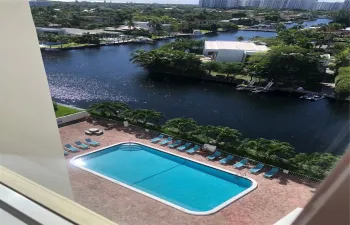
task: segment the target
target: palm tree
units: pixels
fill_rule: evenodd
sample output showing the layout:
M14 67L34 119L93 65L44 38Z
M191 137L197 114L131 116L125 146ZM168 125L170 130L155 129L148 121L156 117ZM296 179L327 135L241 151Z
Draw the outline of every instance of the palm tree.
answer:
M205 125L207 126L199 126L198 129L192 134L199 135L201 137L203 137L206 143L210 143L215 140L216 140L217 135L217 131L215 126L209 125Z
M124 111L128 109L128 107L125 103L117 102L105 102L101 103L97 103L90 105L87 111L91 114L98 114L102 116L113 116L118 117Z
M219 133L215 141L217 143L222 143L222 142L226 145L232 145L236 147L237 148L241 141L240 140L240 139L242 135L239 131L228 127L215 127L218 129Z
M110 106L109 103L105 102L107 103L97 103L91 104L87 110L88 113L91 114L97 114L102 116L103 117L114 115L114 112Z
M131 19L127 21L127 25L130 30L132 28L135 29L135 25L133 20Z
M208 70L208 73L210 76L212 71L216 71L219 70L220 65L217 62L213 61L208 61L210 62L206 62L202 64L203 69Z
M229 75L229 74L233 74L241 72L243 69L244 68L242 63L237 63L233 62L231 63L224 63L222 67L221 66L221 70L222 72L227 74L226 77L230 76Z
M163 127L163 128L168 129L173 132L175 132L184 137L185 137L191 134L196 131L198 127L196 123L193 119L187 118L173 118L175 119L168 120Z
M243 36L239 36L238 38L237 36L237 41L243 41L245 38Z
M254 139L246 139L244 140L243 140L237 149L238 151L243 152L247 152L248 154L252 152L256 155L254 156L258 156L258 150L257 152L258 142Z
M163 116L163 114L154 110L142 109L138 109L133 111L133 117L132 115L133 120L139 121L143 124L145 125L148 122L158 122Z

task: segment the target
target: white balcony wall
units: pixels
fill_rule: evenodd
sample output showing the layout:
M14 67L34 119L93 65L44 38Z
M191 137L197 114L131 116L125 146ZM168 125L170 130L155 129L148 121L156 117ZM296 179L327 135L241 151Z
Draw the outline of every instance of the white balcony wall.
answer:
M0 54L0 102L1 106L0 115L0 165L5 167L57 193L72 199L72 193L64 156L51 99L47 80L41 56L35 29L30 10L28 0L21 0L11 1L0 1L0 25L1 29Z

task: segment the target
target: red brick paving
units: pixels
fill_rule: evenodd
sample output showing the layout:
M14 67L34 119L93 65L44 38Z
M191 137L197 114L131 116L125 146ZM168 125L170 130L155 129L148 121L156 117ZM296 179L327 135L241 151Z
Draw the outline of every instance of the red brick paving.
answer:
M257 225L272 224L298 207L304 207L313 194L314 187L303 183L302 181L284 174L280 174L275 178L270 180L263 177L261 173L256 175L250 174L248 168L241 170L234 169L232 165L226 166L220 165L217 161L209 162L201 155L196 154L190 157L196 160L200 161L238 173L243 173L257 181L258 186L255 190L216 213L212 215L204 216L198 216L190 215L150 198L90 173L75 167L69 163L69 159L75 156L86 152L81 151L80 153L71 153L66 157L68 169L75 201L119 224L142 225L154 225L159 224L163 225L172 224L190 225L194 224L213 225L235 224L240 225ZM115 129L105 131L104 135L91 137L101 143L101 147L91 147L90 151L120 142L131 141L142 142L167 151L175 151L149 142L147 138L137 138L139 132L114 128ZM60 132L62 144L73 143L77 140L83 141L87 137L83 132L90 127L97 127L103 129L103 127L85 122L81 122L60 128ZM177 152L177 154L189 156L185 153Z

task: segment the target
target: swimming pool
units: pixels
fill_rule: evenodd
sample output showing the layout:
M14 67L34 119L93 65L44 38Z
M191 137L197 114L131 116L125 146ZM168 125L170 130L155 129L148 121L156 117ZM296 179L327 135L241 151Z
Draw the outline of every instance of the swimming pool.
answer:
M255 189L258 184L252 179L236 175L228 171L226 171L186 158L175 155L153 147L138 143L131 143L121 143L72 158L71 163L75 166L90 172L159 201L190 214L201 215L206 215L214 213Z

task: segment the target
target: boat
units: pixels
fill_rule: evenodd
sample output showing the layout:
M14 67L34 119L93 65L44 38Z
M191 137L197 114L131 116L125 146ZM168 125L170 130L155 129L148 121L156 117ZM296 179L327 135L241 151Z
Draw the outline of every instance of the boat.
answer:
M255 88L255 86L253 86L255 83L254 79L253 81L251 81L246 85L247 84L243 84L237 85L237 86L236 90L245 90L249 91Z
M317 101L325 98L324 94L315 94L312 100L313 101Z
M304 99L312 101L317 101L325 98L324 94L320 93L309 93L305 95L304 95L299 98Z
M275 82L270 81L265 87L255 87L252 91L252 93L257 93L270 91L271 88L274 83Z

